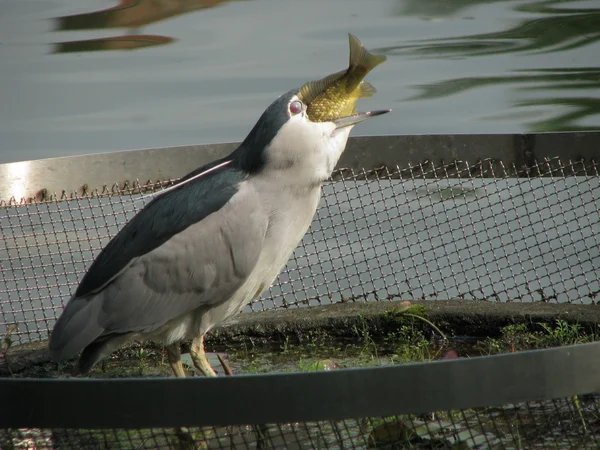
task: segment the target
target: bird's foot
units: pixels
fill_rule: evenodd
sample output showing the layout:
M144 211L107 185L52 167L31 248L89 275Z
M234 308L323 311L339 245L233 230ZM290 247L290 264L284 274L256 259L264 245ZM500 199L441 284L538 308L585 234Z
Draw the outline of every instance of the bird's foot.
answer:
M204 335L200 335L192 340L190 350L190 354L194 366L198 370L205 376L216 376L216 373L208 361L205 353L204 346Z
M169 345L166 348L169 363L176 377L184 377L186 376L182 361L181 360L181 351L179 342Z

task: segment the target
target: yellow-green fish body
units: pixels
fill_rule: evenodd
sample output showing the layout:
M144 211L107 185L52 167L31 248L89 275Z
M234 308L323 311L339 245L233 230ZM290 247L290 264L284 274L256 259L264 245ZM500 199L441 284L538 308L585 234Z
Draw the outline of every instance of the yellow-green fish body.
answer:
M328 76L322 79L306 83L300 90L299 98L307 104L307 117L314 122L324 122L352 115L356 112L355 108L358 99L372 96L376 91L374 87L363 79L373 68L384 62L387 58L382 55L374 55L364 48L359 40L349 33L350 50L349 65L348 69Z

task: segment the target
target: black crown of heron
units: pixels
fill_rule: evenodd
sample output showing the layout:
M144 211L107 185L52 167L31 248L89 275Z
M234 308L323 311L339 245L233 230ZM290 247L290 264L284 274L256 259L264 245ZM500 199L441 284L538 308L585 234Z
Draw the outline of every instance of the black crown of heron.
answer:
M345 148L349 134L355 124L390 110L356 112L356 103L361 98L372 96L376 90L364 78L375 67L385 61L385 56L370 54L356 37L349 35L350 53L348 68L283 94L268 107L240 146L228 156L199 168L182 178L178 184L159 193L119 231L94 260L56 323L51 335L49 349L53 360L69 359L81 352L77 372L86 373L99 361L129 340L151 340L165 344L170 365L176 376L186 376L180 357L180 342L191 339L190 353L194 367L205 376L216 375L204 351L204 337L207 332L241 310L274 282L309 228L319 202L322 183L329 178Z

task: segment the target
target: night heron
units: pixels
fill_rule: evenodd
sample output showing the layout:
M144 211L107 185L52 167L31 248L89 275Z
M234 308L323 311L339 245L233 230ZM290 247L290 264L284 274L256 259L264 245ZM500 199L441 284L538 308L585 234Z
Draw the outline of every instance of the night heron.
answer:
M389 112L385 110L356 113L355 108L358 98L371 96L376 90L362 78L387 58L370 54L354 36L350 35L350 68L285 93L269 106L241 145L226 158L212 162L188 174L175 187L160 193L123 227L96 258L63 311L52 332L49 347L53 360L64 360L82 351L79 361L79 373L86 373L100 360L130 339L148 339L166 344L169 362L176 376L185 376L180 356L180 341L192 339L190 354L195 367L205 375L216 375L204 353L204 336L211 329L239 311L271 285L283 268L310 225L319 202L322 183L329 178L346 145L349 134L354 125L371 117Z

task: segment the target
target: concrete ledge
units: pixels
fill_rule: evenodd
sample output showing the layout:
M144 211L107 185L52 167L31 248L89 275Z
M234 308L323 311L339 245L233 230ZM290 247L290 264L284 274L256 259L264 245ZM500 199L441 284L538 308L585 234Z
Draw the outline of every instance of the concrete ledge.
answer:
M367 326L371 334L382 335L397 328L398 324L398 315L392 313L397 310L401 310L405 302L395 301L381 301L366 303L343 303L307 308L270 311L240 315L232 319L224 326L211 332L207 337L207 342L224 344L228 342L243 339L252 339L256 340L282 338L292 335L301 338L303 334L319 329L334 337L348 337L355 336L355 326ZM471 336L475 337L498 336L502 328L510 324L525 323L533 330L537 323L550 323L560 319L570 323L578 323L591 332L600 322L600 308L595 305L583 305L536 303L497 303L467 300L450 300L448 301L411 301L411 305L418 305L427 309L426 316L449 336Z
M406 309L406 302L396 301L381 301L372 303L348 302L316 307L241 314L207 335L207 346L224 345L229 343L250 342L254 345L274 343L290 337L300 343L312 332L318 331L335 338L356 338L356 329L367 328L372 336L382 336L397 329L401 315L399 311ZM414 305L420 305L427 309L425 316L449 336L471 336L475 337L498 336L502 328L510 324L525 323L533 331L539 323L550 323L560 319L570 323L578 323L588 331L595 331L600 323L600 308L596 305L583 305L536 303L497 303L467 300L452 300L448 301L410 301ZM30 366L49 362L46 340L10 348L7 356L10 366L0 359L0 376L11 376Z

